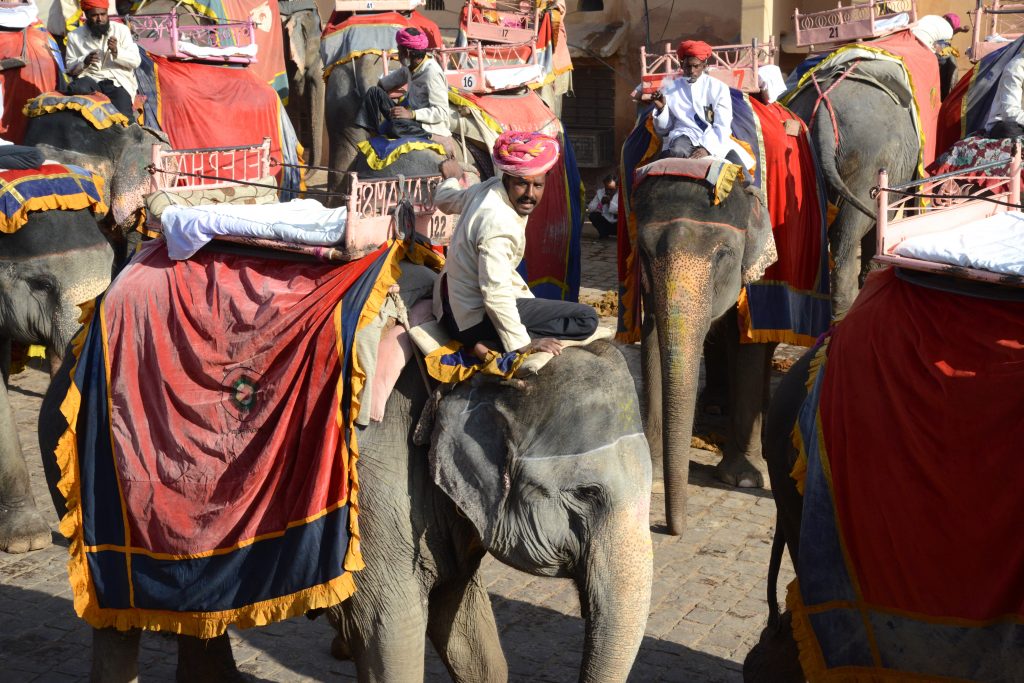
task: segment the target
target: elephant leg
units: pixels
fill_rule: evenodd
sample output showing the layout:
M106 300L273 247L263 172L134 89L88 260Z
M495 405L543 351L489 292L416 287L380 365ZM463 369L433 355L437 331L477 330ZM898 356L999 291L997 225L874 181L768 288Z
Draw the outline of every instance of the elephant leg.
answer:
M11 553L22 553L47 547L51 541L51 530L38 511L30 487L29 472L23 456L6 384L0 381L0 551Z
M178 636L178 659L176 679L178 683L213 683L251 680L246 676L238 671L234 659L228 634L224 634L208 640L182 635Z
M831 275L832 281L832 290L833 318L838 318L850 308L859 291L862 259L861 255L862 240L871 230L873 220L849 204L844 204L829 230L830 254L834 264ZM874 249L870 248L868 254L873 254Z
M507 665L501 646L488 593L481 581L478 572L474 572L471 576L436 589L431 593L428 621L428 635L452 677L458 683L479 682L483 683L507 681L508 677Z
M663 457L662 411L663 409L662 372L657 325L653 314L648 314L643 318L641 351L642 361L642 377L645 401L644 410L644 429L651 453L653 475L656 480L664 476ZM653 304L648 302L646 293L644 307L649 311L653 310ZM663 493L663 478L661 484Z
M359 589L353 596L331 611L331 620L339 630L340 641L332 645L332 651L342 644L347 645L347 653L356 664L358 680L362 683L371 683L395 681L420 681L424 679L425 634L427 623L425 598L414 581L400 581L395 578L395 572L378 567L374 568L369 563L364 571L367 580L360 581ZM391 581L386 585L373 585L374 577Z
M720 333L718 327L713 326L705 342L703 351L705 374L705 383L698 402L704 412L710 415L722 415L728 412L729 385L728 362L728 346Z
M751 649L743 663L743 683L802 683L806 680L799 661L799 651L792 632L792 614L787 611L782 616L777 625L773 624L763 629L759 642Z
M761 430L770 392L770 360L777 344L740 344L737 315L735 308L721 320L729 357L735 360L730 364L729 379L732 408L729 433L723 448L723 458L716 468L716 476L726 484L743 488L755 488L763 486L763 476L753 463L761 458Z
M92 662L90 677L91 683L125 683L138 680L138 656L141 631L137 628L124 632L111 628L93 629Z

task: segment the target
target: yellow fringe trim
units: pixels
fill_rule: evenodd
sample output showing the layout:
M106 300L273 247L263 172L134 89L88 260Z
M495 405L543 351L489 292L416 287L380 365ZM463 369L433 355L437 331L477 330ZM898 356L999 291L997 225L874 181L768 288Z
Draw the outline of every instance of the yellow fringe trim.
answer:
M34 100L29 100L23 108L22 112L27 118L32 118L63 110L78 112L98 130L104 130L116 125L128 128L129 120L124 114L118 112L108 115L105 119L101 120L96 117L92 106L84 106L77 102L71 101L59 101L53 104L41 105L36 105Z
M51 195L26 199L15 213L7 217L0 215L0 233L13 233L17 231L27 223L29 213L37 211L58 210L71 210L90 209L94 215L102 215L107 213L109 209L102 200L93 200L84 192L80 192L73 195ZM103 178L97 175L91 176L97 192L101 198L103 194ZM3 183L5 191L10 191L8 183ZM32 177L28 176L18 180L24 180Z
M738 177L742 178L744 175L744 170L740 165L729 163L723 165L722 169L716 181L714 192L714 204L717 205L727 198L731 192Z
M742 287L737 302L738 319L740 335L740 343L784 343L799 346L808 347L813 346L817 338L807 335L800 334L787 329L762 329L756 330L752 328L752 320L750 314L747 287Z
M325 66L322 73L322 77L325 82L328 80L334 68L364 56L371 54L390 58L391 55L397 55L397 51L393 51L376 48L371 48L367 49L354 51L339 59L329 65Z
M503 126L494 118L475 103L461 95L455 88L449 88L448 96L450 104L457 106L463 106L479 112L483 121L492 130L500 134L504 132Z
M430 142L407 142L395 148L383 160L379 157L371 144L368 140L363 140L357 143L357 147L363 154L369 166L375 170L382 170L391 164L401 155L416 150L431 150L442 156L446 154L444 147L438 143Z

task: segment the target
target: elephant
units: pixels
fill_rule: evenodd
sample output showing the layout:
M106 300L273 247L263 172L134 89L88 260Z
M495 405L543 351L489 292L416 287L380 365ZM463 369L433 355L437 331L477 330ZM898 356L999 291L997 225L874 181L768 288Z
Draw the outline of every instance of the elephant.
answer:
M890 184L897 185L912 180L917 167L920 149L920 139L912 117L913 103L897 101L896 96L876 85L851 77L839 82L827 95L828 103L820 102L814 88L805 88L785 104L810 127L812 142L826 186L828 200L840 208L828 229L829 248L833 265L831 275L833 317L841 317L853 303L874 252L874 227L876 214L870 192L877 183L879 169L888 169ZM878 135L879 126L884 126L886 135ZM903 68L894 64L893 69Z
M104 291L110 281L114 250L97 228L96 220L88 209L73 211L52 210L31 213L28 222L15 233L0 235L0 347L8 350L11 343L44 345L60 357L78 327L79 305ZM5 360L4 381L0 383L0 551L19 553L42 548L50 543L50 528L37 511L29 486L29 478L7 392Z
M442 397L428 392L416 360L407 363L388 401L384 420L360 429L360 529L365 568L356 575L357 592L327 613L357 665L359 681L422 681L426 632L456 681L502 681L508 677L488 596L477 570L485 553L532 575L571 577L578 587L586 630L580 681L625 681L643 636L649 605L653 567L649 520L651 464L632 380L620 350L605 340L588 345L566 349L532 378L505 380L477 375ZM179 679L228 680L237 675L226 634L206 643L185 637L179 642ZM94 631L93 676L111 681L131 679L137 672L138 632ZM66 362L48 391L40 411L39 436L47 476L59 513L65 503L54 487L59 473L52 453L67 424L58 408L71 380ZM433 436L426 416L433 414Z
M777 257L772 230L759 189L738 185L716 206L709 201L707 185L684 177L657 176L648 178L634 190L642 296L645 314L642 326L643 373L646 399L645 429L654 461L663 464L669 532L678 535L685 529L685 508L690 446L697 395L702 347L709 332L721 332L728 341L731 406L731 430L718 471L719 477L731 483L761 485L761 476L749 459L760 455L760 425L767 398L768 376L774 344L739 344L736 304L742 285L758 280Z
M107 181L104 187L104 201L110 208L110 216L100 225L118 249L118 262L123 262L130 251L129 238L139 234L135 230L144 207L144 198L151 190L152 177L148 169L152 161L152 146L158 144L170 149L168 138L161 133L134 123L124 127L115 125L100 131L75 111L58 111L29 120L25 144L39 146L47 158L81 166L101 176Z
M310 150L309 163L315 166L322 165L324 160L323 149L324 127L325 86L322 76L323 67L319 50L321 30L320 17L316 6L311 4L294 11L290 10L290 5L298 3L293 0L279 4L283 20L282 26L290 95L287 110L296 130L301 136L300 140Z

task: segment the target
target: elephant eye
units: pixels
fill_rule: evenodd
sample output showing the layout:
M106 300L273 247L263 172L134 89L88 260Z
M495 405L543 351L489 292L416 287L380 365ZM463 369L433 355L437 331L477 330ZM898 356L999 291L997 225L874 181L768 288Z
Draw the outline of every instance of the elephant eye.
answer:
M52 293L55 289L55 285L51 279L46 277L41 276L37 277L28 278L27 281L28 286L34 291L45 293Z

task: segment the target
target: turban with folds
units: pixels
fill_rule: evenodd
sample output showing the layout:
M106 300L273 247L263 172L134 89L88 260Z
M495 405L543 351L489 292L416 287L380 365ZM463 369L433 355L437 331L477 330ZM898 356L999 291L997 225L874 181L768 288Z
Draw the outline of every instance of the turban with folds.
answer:
M705 62L712 54L712 48L708 43L701 41L687 40L679 43L677 50L677 54L680 59L684 59L690 57L695 57Z
M109 10L109 0L80 0L80 6L83 13L96 9Z
M429 44L427 35L422 31L417 34L412 34L406 29L399 29L396 34L396 39L397 45L411 50L424 51L428 49Z
M493 145L493 157L495 168L505 174L521 177L542 175L552 168L559 159L560 148L557 140L545 134L511 131L500 135Z

